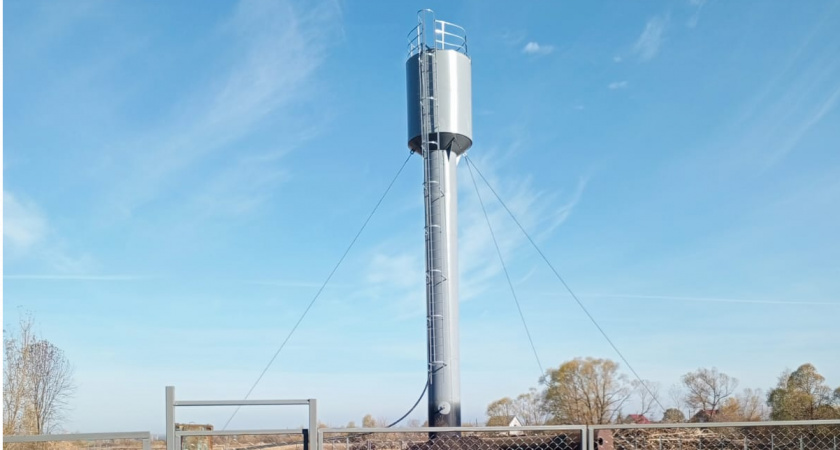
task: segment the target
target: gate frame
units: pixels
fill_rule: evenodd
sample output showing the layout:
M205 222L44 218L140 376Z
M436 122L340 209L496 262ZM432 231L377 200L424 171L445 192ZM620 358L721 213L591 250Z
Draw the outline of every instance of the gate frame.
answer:
M310 450L318 450L317 440L312 439L313 430L317 430L318 425L317 414L317 399L250 400L175 400L175 386L166 386L166 450L181 450L180 437L185 436L210 436L288 434L299 434L303 435L304 447ZM194 407L197 406L201 407L218 406L308 406L309 429L267 429L245 430L183 431L175 431L175 407Z

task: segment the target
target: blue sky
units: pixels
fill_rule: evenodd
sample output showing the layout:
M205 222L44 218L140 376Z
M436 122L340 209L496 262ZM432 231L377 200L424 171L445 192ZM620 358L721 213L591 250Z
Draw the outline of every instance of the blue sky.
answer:
M668 388L690 369L715 366L740 380L742 387L769 389L781 371L811 361L833 387L840 385L840 326L840 107L840 2L703 1L489 2L114 2L6 1L4 13L4 330L13 331L22 311L33 313L41 335L62 348L75 366L78 389L65 427L70 431L163 430L164 385L176 385L179 398L241 398L291 329L406 156L404 38L425 6L467 29L473 61L474 160L641 376ZM319 398L322 421L339 426L366 414L395 420L417 399L425 378L422 163L415 155L336 275L255 391L254 398ZM487 402L535 387L540 375L509 292L464 164L460 165L461 341L464 421L483 420ZM617 357L494 201L487 207L543 364L552 367L576 356ZM303 424L305 412L242 410L232 428ZM230 411L185 411L178 419L220 423Z

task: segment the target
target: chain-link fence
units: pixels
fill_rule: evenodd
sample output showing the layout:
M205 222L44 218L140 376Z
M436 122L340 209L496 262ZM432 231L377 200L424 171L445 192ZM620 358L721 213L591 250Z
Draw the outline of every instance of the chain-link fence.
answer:
M762 422L734 423L710 423L590 426L591 449L606 450L840 450L840 420L828 421Z
M319 449L324 450L585 450L586 426L564 426L562 427L488 427L377 429L372 428L360 429L319 429Z
M200 432L191 432L184 434L186 432L177 432L180 445L176 446L181 450L305 450L305 436L301 433L272 433L268 430L259 434L250 434L246 431L240 432L235 431L211 432L204 434Z
M172 436L178 450L677 450L840 450L840 420L817 421L619 425L508 427L409 428L319 429L316 441L310 443L308 430L176 431ZM30 436L4 436L4 450L159 450L163 442L152 443L150 433L144 432Z

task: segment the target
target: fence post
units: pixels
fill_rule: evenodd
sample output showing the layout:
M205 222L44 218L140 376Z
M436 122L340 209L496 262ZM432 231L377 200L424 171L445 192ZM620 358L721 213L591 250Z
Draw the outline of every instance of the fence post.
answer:
M305 440L306 444L310 444L306 448L305 446L305 450L321 450L318 448L317 441L313 446L310 440L313 433L317 434L318 430L317 407L317 399L308 399L309 406L309 432L308 436L305 436Z
M166 417L166 450L175 450L175 438L174 434L175 430L174 404L175 400L174 393L174 386L166 386L165 391L166 401L166 409L165 413Z
M801 435L799 439L800 443L800 450L804 450L804 441L802 436Z
M659 439L659 450L662 450L662 437L660 434Z
M303 441L303 450L309 450L310 448L310 436L309 429L302 429Z
M775 448L774 438L774 434L772 432L771 435L771 450L774 450Z
M744 438L744 450L748 450L748 439L746 435Z

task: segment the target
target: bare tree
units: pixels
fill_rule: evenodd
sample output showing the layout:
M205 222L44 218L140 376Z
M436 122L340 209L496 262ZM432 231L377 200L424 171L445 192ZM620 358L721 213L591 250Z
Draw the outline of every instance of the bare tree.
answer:
M522 424L527 426L542 425L546 423L546 414L543 405L543 394L534 388L530 388L528 393L520 394L515 400L515 406L516 416L522 420Z
M375 419L374 418L371 414L368 414L363 417L362 424L363 428L375 428L377 424Z
M766 419L769 415L769 411L764 402L764 394L759 390L755 390L747 388L740 395L728 397L722 404L719 414L715 415L717 420L724 421L738 422L759 421Z
M768 420L770 413L769 409L766 403L766 396L761 389L755 389L745 388L739 397L739 401L741 404L741 420L748 421L757 421Z
M3 398L3 435L9 435L16 434L24 431L25 406L27 402L28 386L27 374L29 370L29 362L28 351L31 347L35 339L33 333L31 320L21 320L19 334L16 338L8 338L4 336Z
M486 411L489 420L488 424L498 425L498 419L503 417L514 416L518 418L522 424L527 426L534 425L541 425L545 423L546 415L543 405L543 394L535 388L531 388L528 393L521 394L514 399L506 397L494 401L489 404Z
M30 375L32 431L37 434L52 432L61 422L70 396L74 389L72 381L72 368L63 351L51 343L45 340L39 340L33 344L30 352L31 360L31 370Z
M668 398L670 403L668 409L676 409L682 412L682 408L685 404L685 394L680 384L672 384L668 391Z
M733 394L738 383L737 379L731 377L724 373L719 372L716 368L709 369L701 368L695 371L687 373L681 378L686 391L684 399L686 405L693 409L712 415L717 414L721 407L723 400Z
M4 403L3 422L4 434L26 433L31 434L45 434L56 430L60 425L69 400L74 390L72 379L72 368L63 351L48 341L38 338L33 329L32 317L21 320L17 337L4 337L4 371L3 398Z
M486 415L490 418L496 417L511 416L516 414L515 401L507 396L489 403L486 410Z
M647 380L634 380L631 382L633 394L638 402L636 414L647 416L649 417L655 408L659 403L658 400L660 388L660 383Z

